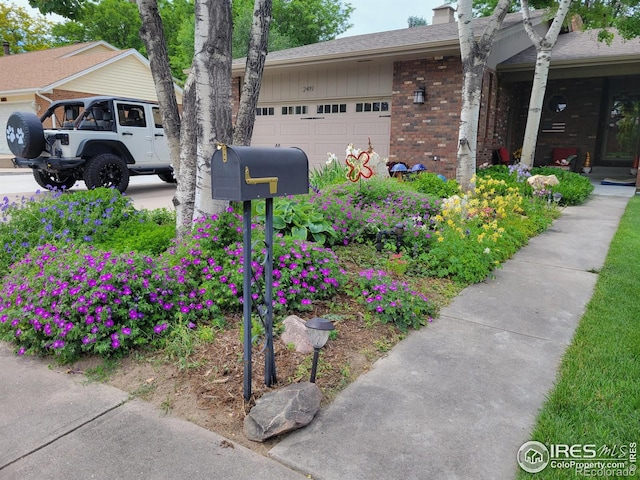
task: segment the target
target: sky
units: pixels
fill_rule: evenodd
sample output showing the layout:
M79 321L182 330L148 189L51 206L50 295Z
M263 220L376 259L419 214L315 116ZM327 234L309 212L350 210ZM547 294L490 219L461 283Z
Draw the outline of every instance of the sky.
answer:
M354 26L340 36L342 37L400 29L408 27L407 20L410 16L424 17L430 25L433 13L432 9L445 3L445 0L342 0L346 3L350 3L355 9L351 16L350 22ZM28 10L32 15L39 12L29 7L28 0L1 0L6 3L13 3ZM55 21L55 17L50 15L46 18Z
M355 9L349 22L355 25L339 37L344 37L399 29L408 28L407 19L411 16L422 17L426 19L428 24L432 23L433 9L444 4L446 0L344 0L344 3L350 3Z

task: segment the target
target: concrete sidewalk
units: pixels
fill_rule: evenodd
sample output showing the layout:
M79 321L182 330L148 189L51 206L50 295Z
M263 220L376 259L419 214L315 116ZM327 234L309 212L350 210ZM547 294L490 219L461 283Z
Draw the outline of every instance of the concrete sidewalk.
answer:
M37 359L16 357L4 343L0 346L0 479L5 480L153 480L208 479L225 480L259 478L270 480L300 480L304 477L270 459L236 444L232 445L220 436L186 421L166 416L149 404L139 400L128 400L128 394L112 387L94 383L84 383L82 379L48 369L46 363Z
M516 452L529 437L536 414L553 384L560 359L591 296L597 277L595 273L603 264L611 240L633 189L618 188L611 194L596 194L584 206L567 208L549 231L535 238L494 274L495 278L465 289L433 324L408 336L371 370L348 387L309 426L284 438L272 451L269 459L235 444L232 448L223 438L188 422L165 416L145 402L127 399L126 393L105 385L81 383L81 379L47 369L46 363L36 359L15 357L6 345L0 345L0 480L116 479L120 480L277 479L353 480L364 479L513 479L517 471Z

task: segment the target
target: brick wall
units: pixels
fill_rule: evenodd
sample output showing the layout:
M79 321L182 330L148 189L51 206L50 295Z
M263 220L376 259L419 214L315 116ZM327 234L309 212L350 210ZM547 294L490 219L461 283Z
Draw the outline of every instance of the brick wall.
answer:
M445 175L448 178L455 178L459 124L462 92L462 69L459 57L435 57L394 63L394 71L389 161L401 161L411 165L422 162L429 171ZM477 165L491 161L492 150L504 144L506 138L508 123L507 116L509 100L502 94L497 75L491 71L486 71L483 80L483 92L479 123L477 153ZM426 88L426 99L423 105L413 104L414 91L422 86Z
M443 174L450 178L455 177L456 157L462 80L460 59L455 57L437 57L394 63L390 150L389 161L401 161L411 165L422 162L429 171ZM426 88L425 104L413 104L414 91L422 86ZM434 161L435 156L439 161Z
M547 164L551 158L551 150L556 147L577 147L581 156L590 153L592 164L599 162L598 154L596 150L598 133L598 122L604 86L603 78L589 78L585 79L550 80L547 86L536 150L534 164ZM523 139L531 90L531 85L522 84L512 86L521 92L519 97L520 101L514 116L513 139L511 146L511 151L521 146ZM550 97L556 94L565 95L567 102L567 108L562 112L554 113L549 109L547 104ZM543 128L552 126L556 124L557 132L543 132Z

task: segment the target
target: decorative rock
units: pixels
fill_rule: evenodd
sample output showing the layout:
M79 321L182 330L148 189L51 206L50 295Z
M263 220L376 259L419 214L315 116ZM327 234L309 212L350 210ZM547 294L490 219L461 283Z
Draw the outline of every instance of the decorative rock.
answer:
M306 354L313 352L313 347L310 341L306 326L305 325L305 321L299 317L294 315L289 315L283 322L285 328L284 332L280 335L281 340L287 345L292 344L295 346L295 351L299 353Z
M268 393L257 400L256 404L245 418L243 430L245 435L249 440L262 442L271 437L303 427L310 423L319 409L322 398L321 390L313 383L307 382L295 383L280 390Z

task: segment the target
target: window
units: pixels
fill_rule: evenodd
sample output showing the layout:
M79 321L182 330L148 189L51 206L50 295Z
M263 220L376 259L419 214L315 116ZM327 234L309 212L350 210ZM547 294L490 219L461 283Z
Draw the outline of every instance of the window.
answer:
M356 113L367 112L389 112L389 102L361 102L356 104Z
M342 113L346 113L347 109L346 103L341 104L333 104L317 105L317 113L320 114Z
M257 107L256 111L256 115L259 116L271 116L275 115L275 108L273 107Z
M154 122L155 124L155 128L162 128L162 117L160 112L159 107L153 107L152 111L153 111Z
M117 108L118 110L118 120L120 125L131 127L146 127L146 120L144 112L144 107L140 105L118 104Z
M308 108L305 104L305 106L283 106L282 109L282 115L304 115L308 113Z

